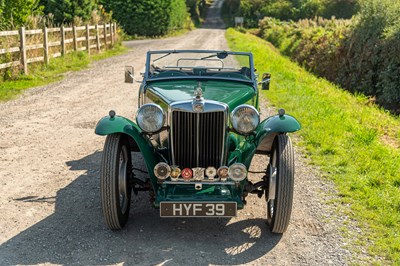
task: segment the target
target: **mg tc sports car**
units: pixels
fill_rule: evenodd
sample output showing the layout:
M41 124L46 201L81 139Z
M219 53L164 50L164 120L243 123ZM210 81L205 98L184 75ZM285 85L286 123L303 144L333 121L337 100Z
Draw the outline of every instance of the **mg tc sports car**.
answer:
M251 53L240 52L193 50L168 50L147 52L146 66L142 81L135 81L133 67L125 67L125 82L131 83L140 82L138 106L135 121L118 115L112 110L97 123L95 133L106 137L101 163L100 186L102 208L106 224L112 230L120 229L128 222L132 193L136 194L140 191L149 191L152 196L154 207L158 209L161 217L232 217L237 215L237 211L245 207L247 197L250 193L255 194L264 199L267 215L266 220L272 232L282 233L287 229L291 215L294 183L294 154L290 138L286 133L295 132L301 128L297 120L280 109L277 114L261 121L259 113L259 89L269 89L271 74L264 73L259 84ZM249 167L255 154L266 156L262 171L266 174L256 182L248 180ZM132 152L141 152L147 169L138 169L132 156ZM148 173L147 178L138 178L135 174L137 170Z

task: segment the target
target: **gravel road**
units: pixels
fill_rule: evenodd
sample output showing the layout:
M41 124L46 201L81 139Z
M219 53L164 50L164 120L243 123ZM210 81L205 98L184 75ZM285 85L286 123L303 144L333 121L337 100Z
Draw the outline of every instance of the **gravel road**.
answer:
M133 118L137 105L138 84L132 85L123 83L123 70L125 65L135 65L135 77L140 79L139 73L144 71L145 52L150 49L228 49L221 24L217 17L218 9L213 9L205 28L192 31L185 35L167 39L132 41L125 44L133 50L125 54L93 63L89 69L67 74L64 80L44 87L32 89L15 100L0 104L0 185L0 265L52 265L57 264L76 265L233 265L346 265L351 254L342 248L345 244L339 233L341 219L324 202L332 196L332 185L323 183L315 170L308 165L300 150L296 148L296 173L294 207L291 223L287 232L282 235L270 234L265 223L265 201L254 195L249 196L247 205L234 219L161 219L150 203L148 195L143 193L133 199L130 221L124 230L117 232L109 231L103 222L99 198L99 170L104 138L94 134L95 123L111 109L124 116ZM265 169L267 157L257 156L252 165L252 170ZM139 168L145 168L139 153L134 153L134 159ZM263 107L262 113L264 117L275 111L271 108ZM251 179L260 178L252 174ZM263 98L263 106L268 104Z

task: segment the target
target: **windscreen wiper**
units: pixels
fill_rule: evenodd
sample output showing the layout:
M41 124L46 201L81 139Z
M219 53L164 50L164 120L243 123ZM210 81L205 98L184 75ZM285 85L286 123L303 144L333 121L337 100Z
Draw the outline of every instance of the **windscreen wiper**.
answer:
M220 52L216 54L211 55L201 58L201 60L208 59L208 58L215 57L215 56L219 58L220 59L225 59L228 55L229 54L225 51L221 52Z
M153 62L155 62L161 59L170 55L172 53L168 53L164 55L153 60Z

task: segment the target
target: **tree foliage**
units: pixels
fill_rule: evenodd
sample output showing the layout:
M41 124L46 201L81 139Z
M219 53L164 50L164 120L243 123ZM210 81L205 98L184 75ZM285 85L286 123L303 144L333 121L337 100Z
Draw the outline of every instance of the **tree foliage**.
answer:
M366 93L368 95L374 95L378 97L378 102L390 109L397 109L398 114L400 111L400 26L398 14L400 13L400 2L389 0L362 0L360 3L360 12L355 18L351 33L349 37L344 44L344 48L347 52L346 60L342 67L345 69L339 77L341 82L345 83L348 88Z
M205 18L207 9L208 7L206 0L186 0L186 4L190 14L190 16L192 20L196 25L200 25L202 20Z
M26 21L29 16L38 12L40 13L40 8L38 0L0 0L0 29L12 29L23 25Z
M400 114L400 25L398 17L400 10L400 2L394 2L390 0L361 0L360 5L360 12L351 20L338 20L334 19L328 20L321 19L303 20L296 22L285 22L270 18L263 19L260 23L260 35L278 47L282 52L317 74L339 84L351 92L361 93L372 97L381 105L395 113Z
M45 7L44 12L47 14L53 14L54 18L54 22L60 24L68 23L72 23L75 17L80 17L82 20L87 21L90 19L92 12L97 6L97 0L65 0L61 1L57 0L41 0L41 2Z
M235 16L240 16L245 18L245 26L250 27L257 27L259 20L266 16L276 18L282 20L294 20L296 21L300 19L313 18L317 16L321 16L327 18L334 16L337 18L350 18L357 10L357 0L239 0L225 0L223 11L224 14L229 14L232 19Z
M103 0L102 3L108 11L112 11L113 16L125 30L125 32L131 35L156 36L163 35L175 29L179 29L183 27L187 21L188 15L185 0Z

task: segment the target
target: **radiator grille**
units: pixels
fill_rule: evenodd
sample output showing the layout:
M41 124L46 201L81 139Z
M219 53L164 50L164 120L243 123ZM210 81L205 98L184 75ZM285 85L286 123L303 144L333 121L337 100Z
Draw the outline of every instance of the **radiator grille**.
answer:
M206 167L213 166L217 168L221 165L221 161L223 153L224 138L225 132L225 125L224 112L196 113L177 111L173 111L172 116L172 123L171 127L174 162L177 165L182 168Z

